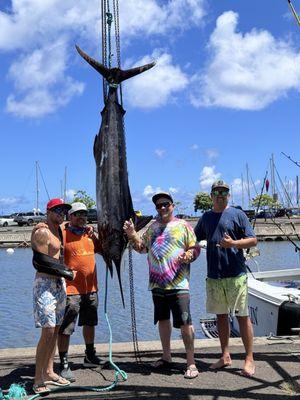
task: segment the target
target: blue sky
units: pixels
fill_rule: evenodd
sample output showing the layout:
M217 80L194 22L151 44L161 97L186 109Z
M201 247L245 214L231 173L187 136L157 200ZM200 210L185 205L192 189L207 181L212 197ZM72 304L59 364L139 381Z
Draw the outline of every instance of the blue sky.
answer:
M192 213L194 195L200 191L208 191L212 182L221 177L232 186L233 202L248 207L248 196L242 197L242 177L246 182L246 163L249 167L251 196L255 195L253 182L259 192L272 153L278 171L295 201L295 178L300 169L280 153L284 152L299 162L300 56L300 28L291 14L287 0L125 0L120 0L121 58L125 68L156 60L157 64L153 69L127 82L123 87L128 166L130 185L135 208L147 213L153 212L151 197L159 189L172 192L176 201L181 202L177 212ZM75 190L85 190L95 198L95 166L92 152L94 137L100 127L100 112L103 107L102 82L99 75L78 56L74 47L76 43L94 58L101 59L100 8L98 0L42 0L1 0L0 5L0 46L1 62L0 117L1 147L0 168L1 174L0 213L29 210L35 207L35 161L39 163L47 189L51 197L60 196L66 167L67 171L67 191L70 201ZM47 201L47 195L40 178L39 207L43 210ZM300 10L300 0L294 0L294 6Z

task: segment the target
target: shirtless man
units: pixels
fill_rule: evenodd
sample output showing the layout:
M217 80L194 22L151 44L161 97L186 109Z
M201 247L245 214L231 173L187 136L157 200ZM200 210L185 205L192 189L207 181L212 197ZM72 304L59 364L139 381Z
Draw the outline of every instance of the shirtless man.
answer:
M41 336L36 349L36 361L35 376L33 390L36 394L44 394L50 391L49 386L53 385L58 386L65 386L71 383L55 373L53 367L58 331L62 321L64 314L66 302L66 288L64 276L67 279L73 279L73 272L69 271L60 261L61 251L62 247L61 242L60 224L63 222L65 214L72 207L66 203L61 199L56 198L49 201L47 205L47 224L33 230L31 241L33 252L33 264L37 271L34 282L33 293L33 301L35 325L38 328L42 328L41 332Z

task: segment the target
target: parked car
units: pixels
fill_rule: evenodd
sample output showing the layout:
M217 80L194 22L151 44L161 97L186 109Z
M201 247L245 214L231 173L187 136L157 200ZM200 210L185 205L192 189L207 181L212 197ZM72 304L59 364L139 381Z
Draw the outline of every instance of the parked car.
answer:
M23 213L18 213L14 219L15 223L16 221L19 226L21 226L25 225L29 226L34 224L35 223L46 221L46 215L42 213L26 212L21 212Z
M87 218L87 222L89 223L93 223L97 222L97 211L98 210L90 208L92 209L88 209Z
M178 214L174 216L177 218L182 219L187 219L191 217L188 215L182 214Z
M257 219L273 219L275 217L275 213L274 211L266 210L261 210L259 211L258 211L255 217Z
M0 226L5 227L12 225L15 225L14 218L13 216L5 215L4 216L0 216Z

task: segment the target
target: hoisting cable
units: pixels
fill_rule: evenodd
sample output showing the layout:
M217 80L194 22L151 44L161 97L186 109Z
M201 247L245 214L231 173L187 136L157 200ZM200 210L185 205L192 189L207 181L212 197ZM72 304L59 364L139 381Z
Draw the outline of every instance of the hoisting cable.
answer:
M121 60L120 41L120 36L119 17L119 0L113 0L113 11L114 15L115 31L116 54L117 58L117 67L121 69ZM123 102L122 87L122 83L119 84L120 102L120 103L123 108Z
M106 17L105 19L106 13L106 2L107 1L103 0L101 2L101 14L102 34L102 63L106 68L107 66L107 44L106 25ZM103 97L104 103L106 103L107 97L107 82L104 78L102 79L103 85Z
M288 0L289 5L292 12L299 26L300 26L300 18L297 13L296 10L293 5L291 0Z

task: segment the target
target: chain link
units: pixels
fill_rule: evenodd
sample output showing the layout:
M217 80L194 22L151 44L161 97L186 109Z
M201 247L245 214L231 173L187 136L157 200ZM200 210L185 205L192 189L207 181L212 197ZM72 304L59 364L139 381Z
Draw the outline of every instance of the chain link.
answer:
M132 250L132 246L130 242L128 247L129 267L129 272L130 294L131 316L132 339L133 341L134 352L136 361L138 364L142 363L141 358L141 354L139 350L139 349L136 324L135 303L134 283L133 268Z

